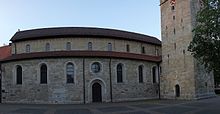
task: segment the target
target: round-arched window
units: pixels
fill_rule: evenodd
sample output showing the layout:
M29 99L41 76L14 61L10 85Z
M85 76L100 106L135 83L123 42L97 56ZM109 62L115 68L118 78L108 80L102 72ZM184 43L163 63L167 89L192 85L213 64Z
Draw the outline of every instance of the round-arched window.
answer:
M91 68L92 72L97 73L101 71L101 64L98 62L94 62L91 66Z

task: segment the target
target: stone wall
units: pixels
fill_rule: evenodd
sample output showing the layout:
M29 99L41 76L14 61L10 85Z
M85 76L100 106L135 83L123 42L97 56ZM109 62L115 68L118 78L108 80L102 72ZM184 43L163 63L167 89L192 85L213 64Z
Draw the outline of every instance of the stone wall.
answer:
M44 52L46 43L50 43L50 51L59 51L66 50L66 44L67 42L71 42L72 51L73 50L88 50L88 42L92 42L93 45L92 46L93 50L102 51L107 51L108 49L108 43L111 43L112 45L112 51L121 52L126 52L126 45L128 44L130 47L130 52L133 53L141 54L142 45L144 48L145 46L145 51L147 55L156 55L156 50L158 50L158 55L161 55L161 46L154 45L141 42L132 41L126 40L115 39L105 38L54 38L50 39L34 40L29 41L25 41L14 43L12 45L12 53L15 54L15 49L17 54L24 53L26 53L26 45L29 44L31 48L30 51L33 52Z
M38 59L17 61L5 63L2 64L3 73L2 80L2 103L41 103L45 104L49 103L56 104L67 104L88 103L92 103L92 84L98 82L102 87L102 102L112 102L122 101L143 99L147 99L158 98L158 83L152 84L152 67L157 66L157 64L152 62L131 60L122 59L92 58L55 58L53 59ZM66 83L66 64L71 61L75 67L75 78L74 76L75 83ZM47 84L40 84L40 67L42 63L46 63L48 70L48 80ZM124 65L123 70L123 83L117 83L116 78L116 67L118 63L122 63ZM22 71L23 75L22 80L22 85L16 85L16 65L22 66ZM138 82L138 66L143 64L144 68L143 78L144 80L143 84ZM94 62L99 62L101 65L101 71L98 73L93 73L91 70L91 64ZM112 97L111 94L111 89L112 91Z

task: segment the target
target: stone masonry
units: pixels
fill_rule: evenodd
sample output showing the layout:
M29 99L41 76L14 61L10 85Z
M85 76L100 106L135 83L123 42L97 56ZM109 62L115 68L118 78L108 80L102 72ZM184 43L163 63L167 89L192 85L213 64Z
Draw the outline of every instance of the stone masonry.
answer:
M207 73L203 67L192 57L190 52L187 51L188 46L193 37L192 31L196 23L195 19L196 13L199 9L201 5L199 4L199 0L175 0L175 4L173 5L170 4L170 0L160 0L161 4L161 14L162 46L162 68L163 68L161 76L161 94L163 98L174 99L197 99L210 97L215 96L214 92L214 88L213 73ZM180 87L179 91L175 86L179 86ZM177 94L181 94L178 96Z

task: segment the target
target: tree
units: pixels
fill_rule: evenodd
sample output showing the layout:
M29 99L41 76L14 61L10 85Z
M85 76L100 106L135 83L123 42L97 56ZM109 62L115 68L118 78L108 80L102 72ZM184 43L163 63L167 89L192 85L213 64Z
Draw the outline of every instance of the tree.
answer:
M194 33L194 35L193 39L190 44L188 48L188 52L189 50L193 56L203 65L204 65L208 72L214 71L215 83L220 81L220 5L219 0L202 0L203 4L203 6L200 11L198 11L196 18L196 23L195 27L192 32Z

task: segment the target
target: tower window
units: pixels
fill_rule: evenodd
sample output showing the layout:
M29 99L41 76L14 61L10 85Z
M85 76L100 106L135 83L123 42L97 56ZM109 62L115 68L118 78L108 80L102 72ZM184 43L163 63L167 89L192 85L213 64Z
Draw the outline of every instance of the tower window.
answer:
M176 51L176 43L174 43L174 48Z
M176 30L175 27L173 31L174 35L176 34Z
M173 20L175 20L175 16L173 16Z
M171 6L171 10L174 11L175 10L175 6Z

